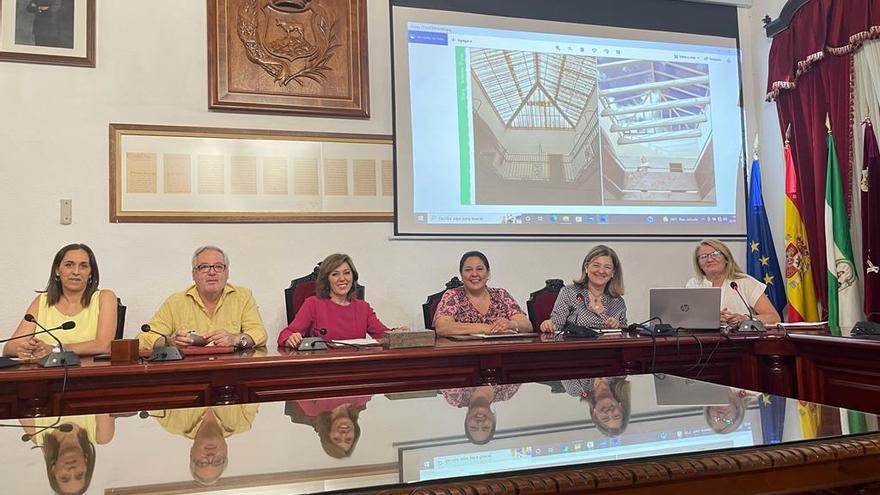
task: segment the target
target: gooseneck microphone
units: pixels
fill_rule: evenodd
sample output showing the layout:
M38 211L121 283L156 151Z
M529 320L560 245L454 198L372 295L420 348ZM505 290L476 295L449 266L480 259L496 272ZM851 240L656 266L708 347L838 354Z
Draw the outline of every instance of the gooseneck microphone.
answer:
M731 281L729 285L736 293L744 304L747 309L750 318L741 322L738 327L738 332L764 332L766 330L762 322L754 318L754 315L751 306L746 301L744 297L739 290L737 282Z
M76 366L80 364L80 358L74 353L69 351L65 351L62 342L51 332L55 330L69 330L75 328L76 324L74 321L66 321L59 326L54 328L48 329L39 323L33 315L28 313L24 316L24 320L34 324L42 330L31 335L39 333L47 333L57 344L59 351L50 353L36 362L41 367L57 367Z
M73 427L72 425L67 423L59 425L56 425L60 422L61 418L59 415L52 424L48 425L37 430L30 434L26 433L21 436L21 441L26 442L30 440L46 430L55 429L66 433L72 431ZM22 428L23 426L19 424L14 425L10 424L0 424L0 427L11 428Z
M164 409L161 415L155 415L145 410L143 410L138 413L138 417L142 419L147 419L151 417L156 418L164 418L166 415Z
M152 333L161 336L165 342L165 346L153 347L151 354L146 360L152 362L183 360L183 357L178 348L170 344L169 341L168 336L164 334L151 329L150 325L145 323L141 327L141 331L145 333Z
M75 322L71 321L68 321L57 327L50 329L45 329L25 334L4 339L0 339L0 343L4 343L9 341L16 340L24 338L28 338L38 334L47 333L51 331L58 330L67 330L71 329L75 327ZM26 314L24 318L25 321L32 322L39 326L32 315Z
M48 425L37 430L33 433L29 434L23 434L21 438L22 442L27 442L41 433L49 429L56 429L62 432L66 433L72 431L73 427L72 425L67 423L59 425L56 425L60 422L61 418L59 415L52 424Z

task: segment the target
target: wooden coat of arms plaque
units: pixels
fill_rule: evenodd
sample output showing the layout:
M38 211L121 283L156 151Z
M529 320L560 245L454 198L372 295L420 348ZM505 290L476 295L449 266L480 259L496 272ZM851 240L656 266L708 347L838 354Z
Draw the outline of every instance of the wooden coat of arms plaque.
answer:
M369 118L369 94L367 52L366 0L208 0L209 107L213 109L280 112L309 115L328 115Z

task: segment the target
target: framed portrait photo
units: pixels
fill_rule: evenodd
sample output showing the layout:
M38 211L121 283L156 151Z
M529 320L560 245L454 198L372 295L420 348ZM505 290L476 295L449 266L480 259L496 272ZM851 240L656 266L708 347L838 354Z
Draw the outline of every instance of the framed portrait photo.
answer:
M0 0L0 61L91 67L95 67L95 0Z

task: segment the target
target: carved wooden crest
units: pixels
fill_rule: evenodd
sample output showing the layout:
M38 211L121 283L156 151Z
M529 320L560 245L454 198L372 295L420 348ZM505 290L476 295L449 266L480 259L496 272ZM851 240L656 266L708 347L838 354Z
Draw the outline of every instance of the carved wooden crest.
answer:
M210 85L210 107L219 109L279 111L306 114L324 114L363 117L369 117L368 100L366 0L208 0Z

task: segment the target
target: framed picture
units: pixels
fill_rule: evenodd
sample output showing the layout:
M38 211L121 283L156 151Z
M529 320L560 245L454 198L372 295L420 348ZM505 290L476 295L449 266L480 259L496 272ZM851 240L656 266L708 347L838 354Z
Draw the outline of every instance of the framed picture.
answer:
M95 67L95 0L0 0L0 60L31 63Z
M213 109L280 112L304 115L319 115L369 118L368 56L366 0L207 0L208 10L209 107Z
M321 133L192 127L110 124L110 160L109 183L110 222L215 222L238 223L295 222L389 222L393 220L393 176L391 135Z

